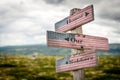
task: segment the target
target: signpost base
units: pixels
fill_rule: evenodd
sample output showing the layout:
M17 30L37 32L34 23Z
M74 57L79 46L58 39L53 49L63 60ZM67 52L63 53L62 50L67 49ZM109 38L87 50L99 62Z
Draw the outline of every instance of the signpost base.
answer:
M84 69L79 69L81 70L73 71L73 76L74 80L84 80Z
M73 74L73 79L76 80L85 80L84 77L84 69L79 69L81 70L77 70L72 72ZM72 54L75 54L84 52L84 50L77 50L73 49L72 52ZM81 31L83 30L78 30ZM81 27L81 29L82 29L82 28Z

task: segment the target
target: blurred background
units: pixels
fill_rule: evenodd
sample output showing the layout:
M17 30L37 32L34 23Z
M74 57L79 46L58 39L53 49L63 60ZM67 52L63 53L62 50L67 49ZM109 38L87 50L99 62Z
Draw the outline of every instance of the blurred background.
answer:
M97 51L98 56L99 60L99 64L98 67L85 69L85 76L86 80L119 80L120 78L120 24L120 1L118 0L108 1L110 0L76 0L72 1L68 0L0 0L0 80L73 80L71 72L59 73L59 74L55 72L55 63L56 59L72 54L70 49L57 48L53 48L47 47L46 40L46 31L48 30L55 31L55 23L63 19L68 16L69 16L70 10L74 8L81 8L81 9L92 4L93 4L94 8L94 16L95 20L91 22L84 25L83 26L83 33L89 35L105 37L109 39L109 43L110 49L109 51Z

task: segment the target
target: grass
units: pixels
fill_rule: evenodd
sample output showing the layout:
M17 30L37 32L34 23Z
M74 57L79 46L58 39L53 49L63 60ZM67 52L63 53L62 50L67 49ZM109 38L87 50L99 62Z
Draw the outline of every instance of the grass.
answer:
M73 80L73 77L71 72L56 73L55 70L55 63L56 59L60 58L60 56L39 56L34 59L30 58L29 56L17 55L4 55L6 56L1 56L0 61L0 80ZM98 67L90 68L86 68L85 71L85 80L120 80L120 57L104 56L100 56L99 58Z

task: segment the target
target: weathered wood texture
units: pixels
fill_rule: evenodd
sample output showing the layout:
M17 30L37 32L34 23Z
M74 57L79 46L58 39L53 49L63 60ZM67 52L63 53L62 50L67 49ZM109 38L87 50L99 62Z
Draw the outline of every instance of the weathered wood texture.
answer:
M79 69L81 70L77 70L72 72L73 74L73 76L74 80L85 80L85 79L84 75L85 77L84 69ZM82 30L82 26L79 26L79 27L73 30L71 30L71 34L72 33L82 34L83 33ZM77 50L73 49L71 54L80 53L81 53L85 50L84 49L80 50ZM73 9L70 11L70 15L74 15L77 11L80 11L80 9Z

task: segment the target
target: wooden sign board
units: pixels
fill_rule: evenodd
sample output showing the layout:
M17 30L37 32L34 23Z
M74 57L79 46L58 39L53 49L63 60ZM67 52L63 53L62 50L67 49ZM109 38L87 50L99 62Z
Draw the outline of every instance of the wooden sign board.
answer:
M74 14L74 15L67 17L64 19L60 21L55 24L55 31L60 32L65 32L73 29L79 27L79 26L94 20L93 6L94 5L89 5L91 6L86 7L83 9L82 9Z
M101 37L92 36L88 35L78 34L66 33L62 33L50 31L47 31L47 42L48 46L55 47L69 48L78 49L84 49L82 48L86 49L90 49L101 50L108 50L109 49L108 40L107 38Z
M89 52L85 53L79 54L74 54L69 57L64 58L56 60L56 72L60 72L69 71L78 70L82 68L94 67L98 65L98 63L97 56L95 52Z

